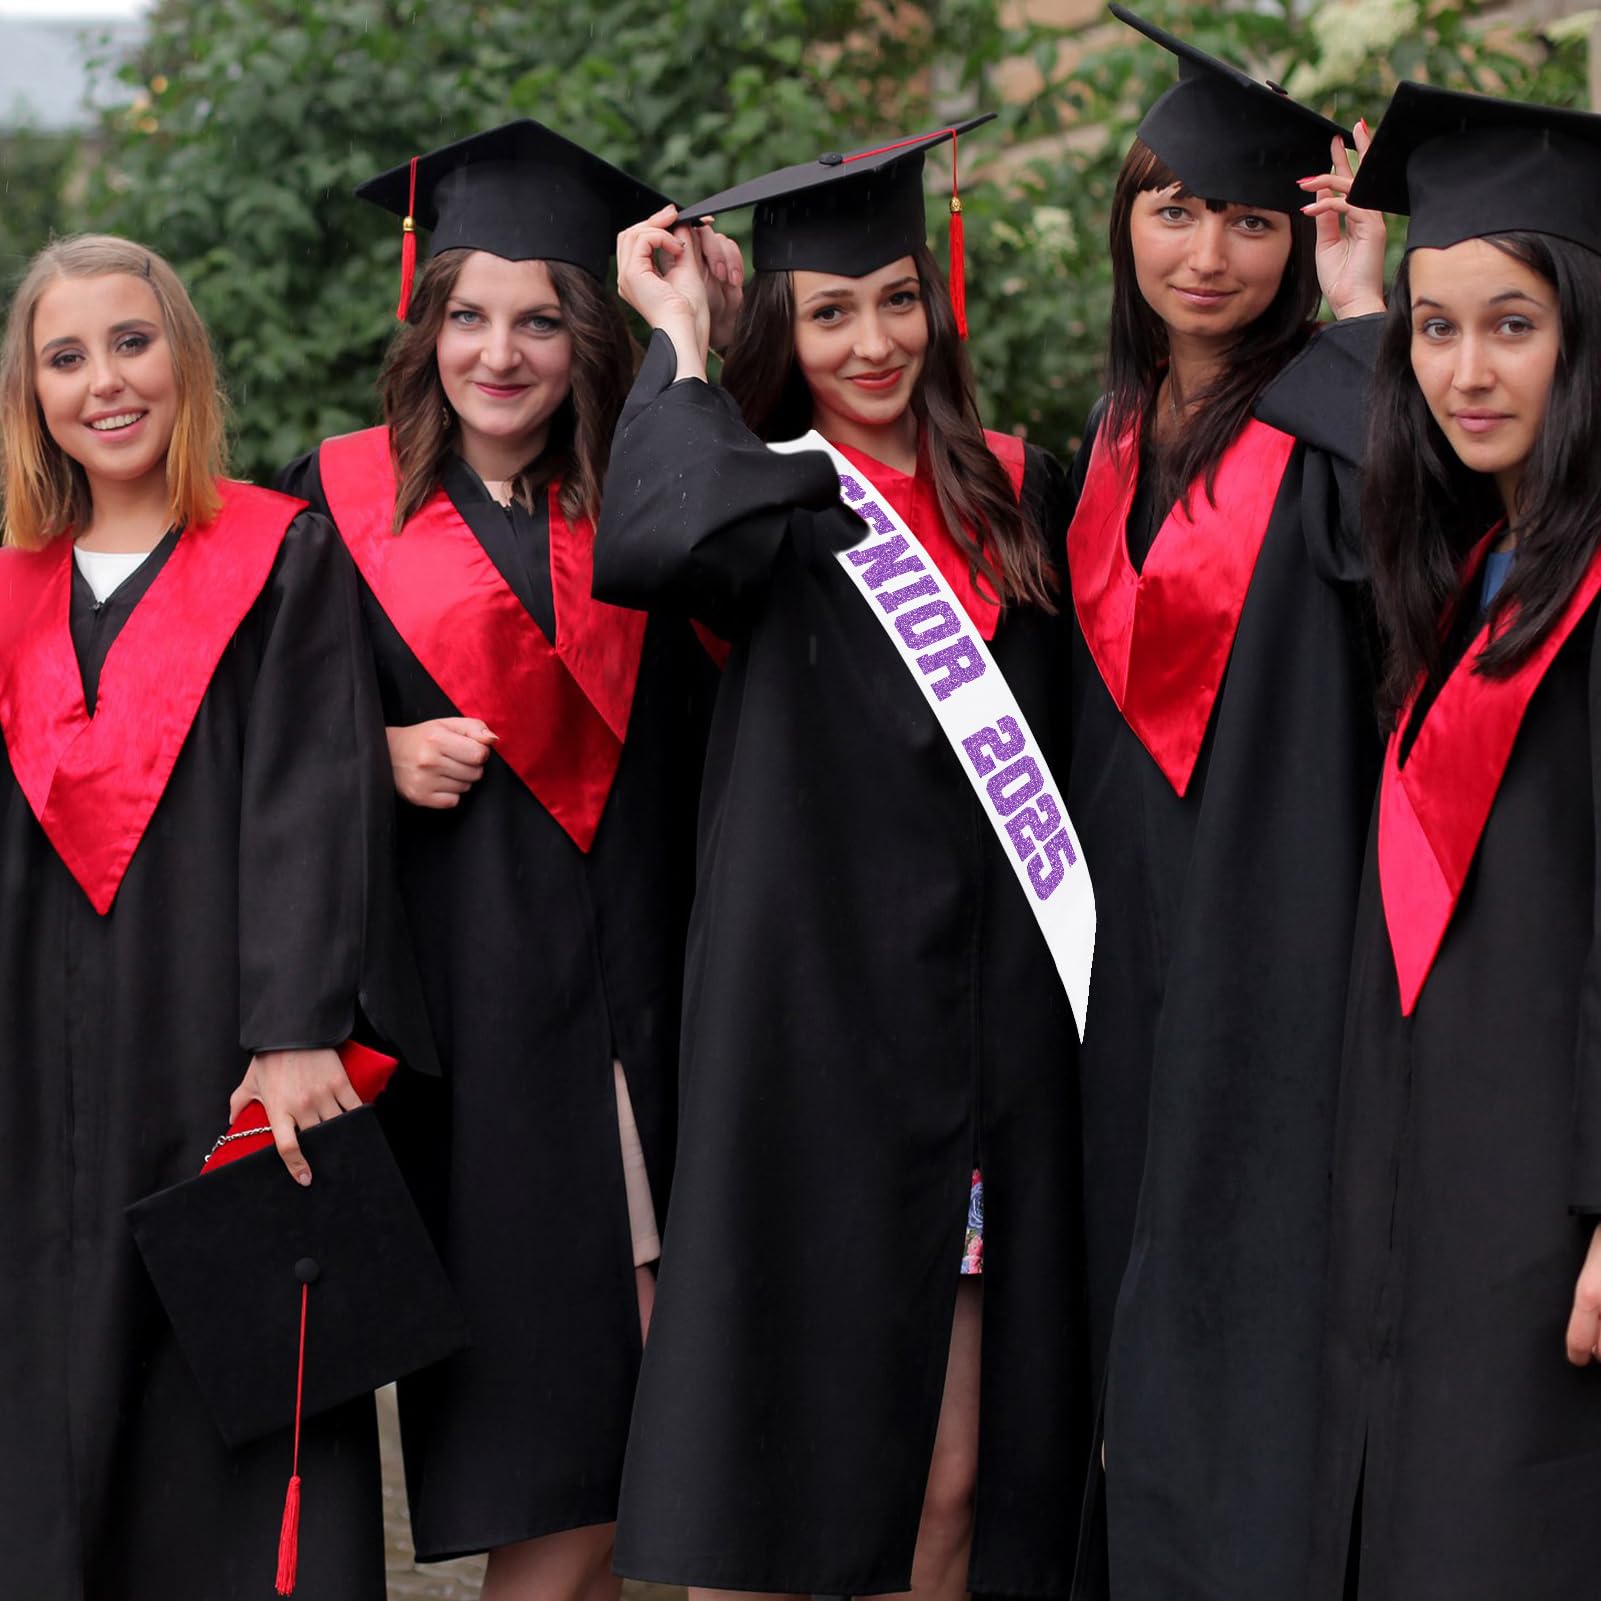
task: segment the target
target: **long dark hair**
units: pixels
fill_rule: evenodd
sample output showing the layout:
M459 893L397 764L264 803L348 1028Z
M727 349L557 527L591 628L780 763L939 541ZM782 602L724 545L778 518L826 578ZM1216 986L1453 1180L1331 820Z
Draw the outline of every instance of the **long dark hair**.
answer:
M1029 527L1006 473L985 442L970 364L959 336L945 278L925 245L912 252L930 332L922 372L910 404L920 426L920 451L930 471L942 517L967 558L976 585L1002 604L1031 604L1054 612L1054 578L1045 543L1051 531ZM723 370L722 383L740 407L748 426L763 439L793 438L812 428L813 399L794 355L794 296L790 272L772 271L755 274L745 296L737 337Z
M1315 225L1300 213L1290 213L1291 250L1277 294L1265 311L1240 334L1219 377L1194 397L1197 407L1183 431L1159 450L1159 505L1175 503L1202 477L1209 501L1214 497L1216 472L1223 456L1246 423L1261 390L1311 335L1320 298L1315 263ZM1154 448L1154 410L1168 357L1167 327L1139 290L1134 260L1130 221L1140 193L1177 187L1179 199L1202 198L1210 211L1226 211L1229 201L1194 195L1148 145L1136 137L1122 166L1113 195L1109 229L1114 284L1106 374L1106 410L1102 425L1113 442L1138 424L1143 438Z
M1370 403L1370 435L1362 513L1385 656L1380 705L1392 722L1421 675L1426 693L1438 687L1449 668L1445 622L1458 596L1464 555L1504 512L1515 516L1518 558L1491 607L1491 637L1474 668L1490 677L1507 677L1528 659L1549 631L1601 542L1601 255L1554 236L1514 231L1484 240L1552 284L1560 307L1560 346L1542 428L1521 476L1516 508L1503 508L1493 478L1466 468L1436 423L1412 372L1410 260L1403 263L1392 291Z
M515 477L511 492L530 510L537 492L559 476L562 511L569 517L596 517L615 427L633 378L638 353L615 296L579 266L548 260L547 267L572 338L571 390L552 418L544 451ZM457 279L471 250L451 248L430 259L419 275L407 318L391 344L379 382L385 420L390 432L398 486L394 527L397 532L436 491L455 431L435 359L436 344Z

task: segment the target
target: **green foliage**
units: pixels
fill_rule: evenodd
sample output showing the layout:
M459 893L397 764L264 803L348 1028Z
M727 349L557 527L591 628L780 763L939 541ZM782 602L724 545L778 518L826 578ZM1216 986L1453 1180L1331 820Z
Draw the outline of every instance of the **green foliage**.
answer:
M374 419L374 380L390 329L399 258L399 228L349 197L355 183L415 152L516 115L534 115L686 200L773 165L942 121L998 99L1001 64L1034 63L1041 86L1006 105L999 123L962 143L973 352L988 422L1069 449L1097 390L1110 290L1104 221L1120 158L1139 113L1171 79L1169 65L1152 46L1112 23L1085 35L1003 22L992 0L660 0L157 0L147 45L121 75L140 92L133 106L108 116L83 215L95 225L143 239L174 259L212 328L237 412L236 470L259 477L324 436ZM1150 9L1204 46L1296 88L1332 113L1375 121L1394 79L1406 75L1554 101L1583 103L1584 46L1486 31L1486 0L1325 0L1308 23L1292 0L1263 7L1156 5ZM1058 72L1065 51L1081 51L1070 74Z
M71 226L66 191L79 151L78 136L19 127L0 134L0 309L9 302L10 294L29 258L55 234Z

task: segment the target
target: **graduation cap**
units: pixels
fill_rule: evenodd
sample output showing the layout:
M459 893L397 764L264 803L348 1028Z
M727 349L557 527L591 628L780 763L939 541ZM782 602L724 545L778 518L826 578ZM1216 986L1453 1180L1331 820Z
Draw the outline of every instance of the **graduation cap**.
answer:
M532 119L521 119L443 146L365 182L355 194L403 219L402 292L396 316L406 318L415 268L417 227L431 231L430 255L454 248L481 250L509 260L556 260L576 265L602 279L619 231L670 203L660 193Z
M1411 216L1406 248L1445 248L1470 238L1512 231L1529 231L1557 236L1601 252L1601 115L1454 91L1406 80L1397 86L1348 195L1351 205Z
M1109 5L1113 15L1178 57L1181 79L1149 109L1136 133L1180 179L1185 188L1198 197L1295 213L1306 198L1296 184L1301 177L1329 170L1331 141L1336 137L1353 145L1351 132L1294 100L1279 85L1258 80L1159 27L1117 3Z
M949 284L960 334L966 338L964 227L957 180L956 149L958 137L994 119L992 112L941 129L845 153L834 152L760 176L680 209L678 223L755 205L752 241L752 263L757 271L806 270L861 277L915 251L927 241L923 175L925 151L949 139L953 145Z
M218 1166L214 1155L204 1173L130 1205L125 1214L178 1343L223 1439L233 1447L294 1426L294 1452L279 1547L278 1593L292 1594L297 1560L300 1489L298 1455L300 1422L446 1356L467 1343L468 1331L445 1272L370 1105L302 1130L298 1140L316 1178L306 1187L292 1179L275 1149L264 1149Z

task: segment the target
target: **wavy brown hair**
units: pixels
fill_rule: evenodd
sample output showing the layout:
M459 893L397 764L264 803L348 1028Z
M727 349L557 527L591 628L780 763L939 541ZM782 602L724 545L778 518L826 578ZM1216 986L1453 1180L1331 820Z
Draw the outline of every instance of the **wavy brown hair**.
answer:
M613 435L639 356L616 297L585 270L567 262L545 262L572 339L570 391L551 419L545 449L516 476L511 492L529 510L538 491L559 477L561 507L566 516L596 518ZM396 469L397 487L394 532L415 515L439 487L443 465L452 449L456 430L436 364L435 347L458 276L471 250L449 249L430 259L418 276L407 319L391 344L380 379L380 391Z
M1159 505L1175 504L1201 478L1209 501L1214 498L1216 474L1224 454L1246 423L1261 390L1313 333L1320 296L1315 263L1315 224L1298 213L1291 213L1291 251L1277 294L1266 310L1239 335L1218 378L1193 397L1197 409L1180 434L1159 449ZM1105 388L1106 406L1103 428L1114 442L1138 424L1142 437L1154 445L1154 412L1169 353L1166 326L1138 288L1130 223L1139 194L1176 188L1178 199L1203 199L1211 212L1227 210L1228 200L1194 195L1148 145L1136 137L1123 164L1114 192L1109 223L1113 289Z
M4 543L36 549L70 530L85 528L92 516L92 497L84 468L58 445L46 428L35 390L33 335L37 307L44 293L59 281L124 274L146 281L155 297L173 365L178 404L166 465L170 517L174 526L196 526L212 520L222 506L216 481L225 466L225 411L207 331L179 278L163 258L141 245L108 235L77 235L49 244L34 257L13 299L0 354L0 438L3 442Z
M1006 472L985 442L970 363L959 336L944 275L925 245L912 252L930 333L922 372L910 404L920 426L920 452L931 473L942 517L967 558L976 585L1003 605L1032 604L1054 612L1055 579L1046 551L1050 530L1030 528ZM740 407L748 426L763 439L794 438L812 428L813 399L794 355L795 306L791 274L785 270L755 273L744 300L737 337L723 370L722 383Z

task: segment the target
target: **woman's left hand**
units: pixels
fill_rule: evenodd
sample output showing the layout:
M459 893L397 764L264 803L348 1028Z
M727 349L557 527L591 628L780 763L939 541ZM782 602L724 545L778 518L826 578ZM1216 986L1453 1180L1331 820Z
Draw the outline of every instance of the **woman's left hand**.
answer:
M1592 1236L1586 1258L1576 1283L1572 1310L1566 1334L1567 1359L1575 1366L1586 1366L1594 1357L1601 1357L1601 1224L1598 1224Z
M1352 207L1346 199L1355 175L1343 141L1337 138L1332 142L1333 170L1300 180L1300 186L1316 197L1301 210L1316 222L1316 264L1320 285L1336 317L1342 319L1385 311L1384 282L1386 227L1382 212ZM1354 133L1358 156L1365 154L1372 139L1364 121L1358 121Z
M706 272L706 286L710 312L709 347L721 355L734 341L743 300L744 262L737 243L705 224L698 229Z

